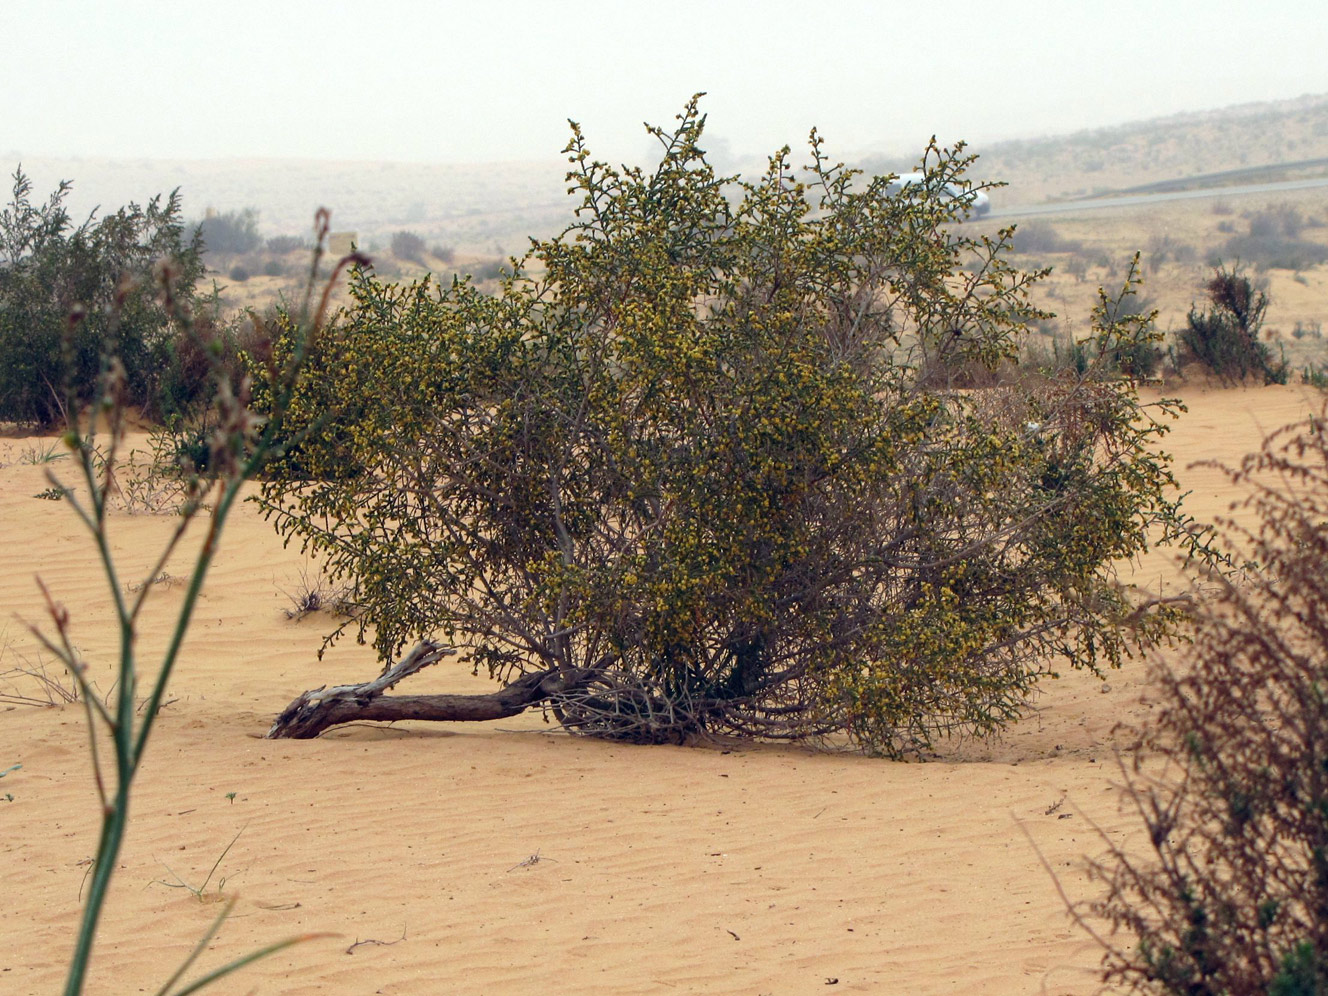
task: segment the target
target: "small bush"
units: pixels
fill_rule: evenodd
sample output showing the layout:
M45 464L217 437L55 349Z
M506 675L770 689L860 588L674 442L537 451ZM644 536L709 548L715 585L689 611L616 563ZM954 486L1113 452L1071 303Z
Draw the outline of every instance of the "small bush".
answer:
M176 349L183 335L174 317L180 307L194 307L196 283L203 271L199 235L186 236L177 192L141 207L133 203L104 217L73 226L63 202L72 184L62 181L44 205L31 203L31 183L20 169L15 172L12 201L0 214L0 413L0 420L50 425L63 420L67 407L89 402L100 371L111 355L117 355L124 395L120 400L157 415L168 373L177 366ZM169 290L165 299L157 295L164 285Z
M285 255L297 251L309 251L311 247L307 240L291 235L280 235L269 238L266 242L266 251L280 255Z
M1317 321L1312 321L1308 323L1304 323L1297 321L1292 333L1293 338L1300 340L1305 338L1309 338L1317 340L1322 338L1322 332L1321 323Z
M1229 530L1233 545L1252 562L1242 579L1215 577L1216 595L1202 608L1188 668L1160 668L1161 710L1152 729L1140 734L1133 764L1126 769L1125 795L1145 827L1150 848L1141 856L1112 844L1107 858L1089 863L1090 874L1106 886L1105 898L1077 912L1081 923L1100 917L1113 929L1104 942L1104 982L1123 983L1130 992L1216 996L1220 994L1320 994L1328 991L1328 698L1328 517L1328 423L1323 415L1274 434L1227 477L1250 490L1246 504L1260 516L1257 531ZM1119 930L1137 939L1127 948L1114 939Z
M1134 341L1115 348L1112 353L1112 362L1122 375L1137 380L1144 380L1152 378L1156 375L1162 360L1162 350L1152 342Z
M270 259L264 262L262 269L263 276L274 277L278 277L284 274L285 268L278 259Z
M239 264L235 264L228 272L228 278L238 283L242 283L247 281L251 275L245 267Z
M398 231L392 235L390 243L391 251L396 258L419 263L423 261L426 247L424 239L416 233L405 231Z
M1033 221L1019 225L1014 234L1012 251L1018 254L1075 253L1082 251L1083 247L1081 242L1064 238L1049 222Z
M1187 319L1187 327L1180 332L1181 343L1188 354L1226 382L1243 382L1253 374L1260 374L1266 383L1286 383L1287 364L1274 362L1269 347L1258 339L1268 303L1267 295L1253 284L1238 268L1228 269L1219 266L1206 288L1211 304L1204 313L1192 306Z
M1306 269L1328 260L1328 246L1299 237L1309 223L1299 210L1288 204L1281 204L1247 215L1248 232L1238 235L1230 222L1218 225L1219 230L1233 235L1225 244L1224 251L1227 258L1238 258L1262 269L1271 268L1297 270Z
M1161 335L1128 337L1112 343L1106 354L1109 368L1128 378L1139 380L1154 377L1161 363L1162 352L1158 345ZM1112 324L1127 323L1151 328L1156 319L1157 311L1150 297L1131 292L1122 295L1117 299L1106 304L1105 320Z
M455 259L455 250L451 247L439 244L436 244L429 249L430 254L438 261L445 265L451 265Z
M1261 269L1305 270L1328 260L1328 247L1313 241L1276 235L1261 236L1251 234L1234 236L1226 241L1223 251L1228 258L1239 258Z
M257 230L258 210L253 208L247 208L242 210L208 214L199 225L204 246L207 251L224 254L239 254L257 250L262 242Z
M321 574L305 568L301 570L298 584L292 592L280 589L289 599L291 606L283 610L287 619L299 620L309 615L323 612L349 619L354 617L359 610L355 600L355 591L353 585L332 583Z
M1249 216L1249 234L1257 238L1270 238L1281 237L1293 239L1297 238L1307 223L1299 211L1289 204L1273 206Z
M1310 364L1302 368L1302 383L1320 390L1328 390L1328 369Z
M1076 281L1081 283L1086 279L1089 266L1089 262L1083 255L1075 254L1064 264L1064 270L1070 275L1074 277Z

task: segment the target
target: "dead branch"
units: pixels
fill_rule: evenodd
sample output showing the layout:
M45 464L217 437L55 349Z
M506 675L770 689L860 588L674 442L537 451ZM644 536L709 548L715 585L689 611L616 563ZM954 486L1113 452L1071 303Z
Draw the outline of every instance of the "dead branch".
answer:
M494 693L469 695L444 694L409 696L389 696L382 694L405 678L456 652L455 648L441 646L425 640L377 678L361 684L322 687L301 694L281 712L266 735L270 739L312 739L331 726L364 720L393 721L405 719L450 722L495 720L517 715L532 705L559 694L585 680L588 674L579 671L569 674L557 667L525 675Z

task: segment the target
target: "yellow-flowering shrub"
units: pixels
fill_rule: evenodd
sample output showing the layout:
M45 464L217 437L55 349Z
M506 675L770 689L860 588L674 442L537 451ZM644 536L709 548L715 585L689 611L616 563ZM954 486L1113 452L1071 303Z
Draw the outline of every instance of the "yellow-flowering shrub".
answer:
M1112 565L1181 527L1166 461L1154 448L1164 429L1126 385L1088 377L1022 389L958 390L955 372L1013 357L1033 309L1026 292L1036 278L1005 263L1011 233L973 239L960 224L964 198L892 194L886 177L869 178L826 160L813 132L809 167L796 171L785 148L753 182L716 176L700 146L704 121L693 99L672 132L656 129L663 161L652 171L595 162L574 125L569 182L581 198L575 222L556 239L536 243L491 296L466 283L389 285L361 272L338 337L329 340L292 415L316 426L264 493L278 529L323 553L334 576L357 586L359 634L387 657L417 635L452 638L498 680L549 670L563 677L545 703L570 730L656 741L715 731L773 738L823 738L896 755L950 731L991 732L1018 714L1035 682L1061 659L1087 668L1117 663L1133 635L1155 636L1169 625L1167 609L1139 612L1133 593L1116 583ZM929 189L964 188L968 157L932 146L924 157ZM1102 311L1096 334L1104 345L1152 335L1145 321L1109 325Z

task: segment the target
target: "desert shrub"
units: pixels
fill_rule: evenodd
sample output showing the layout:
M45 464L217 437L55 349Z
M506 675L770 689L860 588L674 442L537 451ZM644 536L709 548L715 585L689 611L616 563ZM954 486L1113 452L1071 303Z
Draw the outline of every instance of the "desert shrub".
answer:
M1232 236L1224 244L1222 252L1227 258L1238 258L1261 269L1305 270L1328 260L1328 247L1315 241L1277 236L1261 236L1248 234Z
M887 178L867 178L826 160L814 134L808 172L794 170L784 149L754 181L717 177L701 150L702 120L693 101L673 133L653 129L665 152L653 172L595 162L574 128L569 181L584 197L576 222L559 237L538 243L491 294L466 281L389 285L361 271L339 331L313 369L290 413L310 427L297 467L266 483L263 504L283 534L316 550L333 582L353 584L362 613L351 625L387 659L417 636L456 638L474 667L521 689L534 689L567 730L654 742L709 733L825 740L887 755L916 750L953 731L991 732L1019 714L1036 683L1058 661L1091 669L1117 664L1134 639L1161 636L1174 618L1166 605L1142 606L1111 566L1182 529L1167 464L1152 446L1177 406L1143 407L1128 384L1081 376L1021 389L953 390L935 370L1008 361L1024 336L1033 276L1008 266L1009 237L967 238L950 201L889 197ZM1106 297L1095 313L1094 355L1152 331L1144 319L1109 320ZM921 164L940 184L959 177L970 159L932 146Z
M1129 378L1146 379L1153 377L1160 366L1163 354L1158 345L1161 336L1131 336L1109 343L1106 354L1110 368ZM1126 279L1127 292L1107 303L1106 322L1115 324L1128 323L1151 328L1156 318L1157 311L1151 298L1135 291L1135 278L1140 257L1136 255Z
M1224 243L1223 252L1226 257L1239 259L1262 269L1274 268L1279 269L1303 270L1328 260L1328 246L1299 237L1308 223L1300 211L1287 204L1281 204L1248 215L1248 231L1243 234L1234 234ZM1229 226L1228 231L1234 232L1234 227Z
M303 251L307 252L312 248L306 239L290 235L279 235L268 238L265 245L268 252L280 255L285 255L297 251Z
M266 276L273 277L278 277L284 275L285 269L280 261L275 259L269 259L264 262L261 273Z
M1089 266L1089 261L1084 255L1076 253L1069 258L1063 265L1063 269L1069 274L1074 277L1076 281L1081 283L1086 279Z
M271 354L272 323L255 314L222 314L216 299L196 311L191 323L177 339L170 365L164 373L151 445L153 456L148 471L151 478L186 478L194 473L208 470L212 443L218 429L216 408L206 402L223 386L237 397L247 393L251 371L262 371L268 377L267 362ZM157 481L169 489L168 481Z
M455 259L455 251L452 247L440 244L434 244L429 251L431 256L444 265L451 265Z
M1215 592L1199 611L1195 642L1183 668L1159 668L1161 711L1139 739L1133 761L1126 769L1125 792L1147 833L1143 853L1112 845L1106 857L1090 864L1091 874L1106 887L1104 898L1079 913L1084 924L1104 918L1114 930L1105 943L1105 981L1123 983L1132 992L1203 996L1233 993L1313 994L1328 991L1328 657L1328 422L1321 416L1277 432L1227 477L1249 490L1246 502L1260 517L1255 532L1227 526L1228 543L1252 562L1242 578L1212 577Z
M1096 325L1135 329L1136 334L1104 337L1096 332L1085 337L1078 337L1061 329L1052 316L1027 323L1027 330L1031 333L1020 353L1019 367L1055 378L1101 379L1119 376L1137 380L1153 377L1161 362L1162 352L1158 345L1162 337L1153 330L1156 314L1150 299L1139 295L1137 285L1140 255L1136 254L1125 274L1123 292L1114 298L1105 298L1100 302Z
M1070 336L1058 337L1053 340L1053 356L1056 370L1071 370L1076 377L1085 377L1093 364L1087 344Z
M1307 323L1297 321L1292 332L1292 336L1297 340L1308 338L1317 340L1322 338L1322 329L1320 321L1311 321Z
M213 382L216 370L229 367L231 384L237 385L241 376L241 366L233 348L235 322L220 320L218 302L214 299L199 303L189 322L178 329L163 359L163 364L156 372L156 383L151 406L145 412L159 423L169 423L207 410L207 403L216 386Z
M1265 383L1285 383L1287 375L1286 363L1274 362L1269 346L1258 340L1268 303L1267 294L1256 288L1251 280L1238 268L1227 269L1219 266L1205 288L1211 303L1206 312L1192 306L1187 318L1187 326L1180 331L1180 341L1189 358L1195 359L1225 381L1244 381L1253 374L1261 375Z
M244 266L240 264L234 264L227 273L228 278L238 283L242 283L248 281L251 275L248 269Z
M1030 221L1019 225L1015 230L1012 241L1012 251L1019 254L1034 255L1053 253L1080 253L1084 247L1081 242L1065 238L1051 223L1039 221Z
M254 251L262 245L262 240L258 232L258 211L254 207L241 210L209 213L198 225L205 251L222 254L240 254Z
M178 308L192 307L197 280L202 273L201 248L197 235L189 238L182 223L178 193L152 199L145 207L133 203L102 218L74 226L63 203L71 184L62 182L44 205L30 200L31 184L21 170L15 172L12 201L0 214L0 410L0 420L49 425L62 420L65 406L91 401L102 363L113 353L124 369L125 403L139 405L151 414L160 410L163 375L176 366L176 349L183 332L173 316ZM163 279L171 290L168 302L155 293Z
M1111 354L1113 364L1123 376L1136 379L1149 379L1155 377L1161 365L1163 352L1152 340L1126 343L1113 347Z
M1252 213L1248 217L1249 235L1259 238L1283 237L1293 239L1299 236L1307 221L1298 209L1289 204L1281 204L1268 207L1262 211Z
M391 236L390 245L392 254L398 259L416 262L422 262L426 248L425 240L416 233L408 231L397 231Z
M1093 358L1090 354L1091 339L1088 343L1080 342L1070 333L1051 328L1038 335L1028 337L1021 346L1018 367L1023 372L1054 379L1069 377L1079 379L1088 377L1093 366Z

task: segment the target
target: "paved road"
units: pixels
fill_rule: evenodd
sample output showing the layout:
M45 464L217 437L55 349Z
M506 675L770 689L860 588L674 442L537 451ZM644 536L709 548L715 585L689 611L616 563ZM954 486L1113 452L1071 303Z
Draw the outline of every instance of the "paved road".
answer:
M1171 201L1204 198L1226 198L1247 195L1277 193L1328 186L1328 177L1319 178L1228 186L1152 194L1139 194L993 209L986 217L996 219L1075 213L1101 209L1146 206ZM997 198L1001 194L998 190L993 192Z

